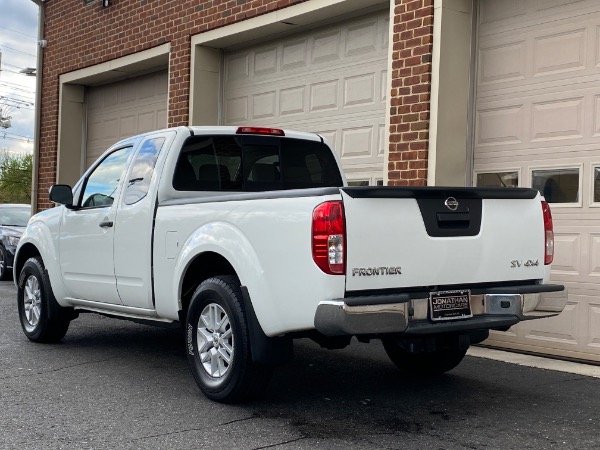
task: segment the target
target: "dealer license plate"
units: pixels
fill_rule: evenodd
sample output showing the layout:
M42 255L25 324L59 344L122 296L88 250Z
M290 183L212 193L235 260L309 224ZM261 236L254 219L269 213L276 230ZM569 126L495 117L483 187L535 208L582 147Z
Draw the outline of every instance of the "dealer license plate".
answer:
M432 321L442 321L463 319L472 317L470 301L470 290L453 290L451 291L445 291L431 292L429 300L430 306L430 317Z

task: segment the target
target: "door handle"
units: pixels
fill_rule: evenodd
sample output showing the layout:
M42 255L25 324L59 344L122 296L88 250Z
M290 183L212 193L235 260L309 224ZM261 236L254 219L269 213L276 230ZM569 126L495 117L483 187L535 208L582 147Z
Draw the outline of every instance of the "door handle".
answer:
M100 222L99 226L105 228L113 227L113 222L111 221L102 221L104 222Z

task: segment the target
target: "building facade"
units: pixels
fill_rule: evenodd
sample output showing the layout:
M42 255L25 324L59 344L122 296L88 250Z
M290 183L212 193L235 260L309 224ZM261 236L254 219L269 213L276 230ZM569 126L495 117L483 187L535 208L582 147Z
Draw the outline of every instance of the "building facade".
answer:
M43 14L43 48L36 184L37 208L50 208L46 192L56 182L73 184L98 155L122 137L159 128L183 125L263 125L319 132L331 142L341 158L347 177L352 184L532 186L542 190L554 207L557 257L553 266L553 280L568 284L570 303L560 317L515 327L507 334L493 334L490 344L600 362L600 51L600 4L594 0L186 0L171 2L144 0L47 0L40 3Z

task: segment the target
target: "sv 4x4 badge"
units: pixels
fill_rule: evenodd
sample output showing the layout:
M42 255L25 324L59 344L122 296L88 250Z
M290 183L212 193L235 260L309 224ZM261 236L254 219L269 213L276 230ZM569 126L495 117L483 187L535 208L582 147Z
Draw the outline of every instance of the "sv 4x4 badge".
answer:
M540 260L537 259L533 260L512 260L511 263L511 268L528 267L534 267L539 266L539 261Z

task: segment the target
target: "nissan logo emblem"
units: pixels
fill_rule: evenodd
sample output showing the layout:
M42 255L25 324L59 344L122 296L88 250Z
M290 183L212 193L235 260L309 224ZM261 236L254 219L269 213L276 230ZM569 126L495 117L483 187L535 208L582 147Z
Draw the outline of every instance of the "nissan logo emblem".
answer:
M458 201L453 197L448 197L445 201L445 206L452 211L456 211L459 205Z

